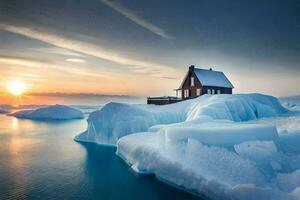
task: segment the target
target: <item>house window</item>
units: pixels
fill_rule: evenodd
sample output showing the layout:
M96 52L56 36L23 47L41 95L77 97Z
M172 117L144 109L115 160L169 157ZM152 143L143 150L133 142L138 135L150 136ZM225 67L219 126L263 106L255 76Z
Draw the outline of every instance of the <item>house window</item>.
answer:
M182 91L180 90L176 90L176 96L177 98L181 98L182 96Z
M184 98L190 97L189 96L189 91L190 90L186 89L184 91Z
M221 94L221 91L219 90L217 90L217 94Z
M215 90L213 88L212 90L212 94L214 95L215 94Z
M196 85L194 83L194 77L191 77L191 86L192 86Z
M200 96L201 92L201 90L202 89L198 88L196 90L196 95L199 96Z
M207 94L211 94L211 89L207 89Z

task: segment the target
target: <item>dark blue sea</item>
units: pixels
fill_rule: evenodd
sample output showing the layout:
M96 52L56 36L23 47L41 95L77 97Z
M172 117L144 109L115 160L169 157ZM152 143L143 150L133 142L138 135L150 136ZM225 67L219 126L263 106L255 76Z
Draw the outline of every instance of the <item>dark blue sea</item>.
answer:
M20 119L3 115L0 115L0 199L28 199L32 200L39 199L92 199L115 200L126 199L139 200L198 199L200 199L188 193L172 187L159 181L153 176L143 176L135 174L125 162L115 155L115 148L92 144L84 144L75 142L73 139L75 135L86 129L86 120L75 120L62 122L56 121L36 121Z

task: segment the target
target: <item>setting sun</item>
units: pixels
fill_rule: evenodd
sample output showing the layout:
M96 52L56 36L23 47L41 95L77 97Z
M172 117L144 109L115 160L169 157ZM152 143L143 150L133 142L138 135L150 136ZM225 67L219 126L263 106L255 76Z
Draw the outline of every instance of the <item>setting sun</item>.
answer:
M17 80L13 80L9 82L8 83L8 87L7 85L8 90L11 94L15 96L19 96L23 94L26 89L26 84L24 82Z

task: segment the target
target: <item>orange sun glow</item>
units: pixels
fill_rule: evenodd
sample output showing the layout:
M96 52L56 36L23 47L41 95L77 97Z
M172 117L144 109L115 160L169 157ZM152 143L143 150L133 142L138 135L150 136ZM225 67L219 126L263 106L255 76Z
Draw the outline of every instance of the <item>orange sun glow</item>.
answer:
M13 80L8 82L7 88L10 93L15 96L19 96L23 94L25 91L27 87L25 83L21 81L17 80Z

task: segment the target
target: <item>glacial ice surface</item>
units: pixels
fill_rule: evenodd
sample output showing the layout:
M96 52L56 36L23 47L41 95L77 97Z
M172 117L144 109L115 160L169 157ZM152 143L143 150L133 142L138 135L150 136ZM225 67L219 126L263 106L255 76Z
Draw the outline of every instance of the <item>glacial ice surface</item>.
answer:
M76 119L80 119L85 117L81 111L71 107L63 105L60 105L56 104L58 105L53 105L39 108L30 110L25 110L17 111L8 115L13 116L19 118L31 119L44 120L61 120Z
M208 95L174 104L164 106L144 105L133 105L113 103L108 104L98 111L91 114L88 120L88 130L77 136L75 140L117 145L117 154L121 157L138 173L153 174L162 180L199 195L215 199L300 199L300 111L291 111L283 107L275 97L259 94L238 94L236 95Z

